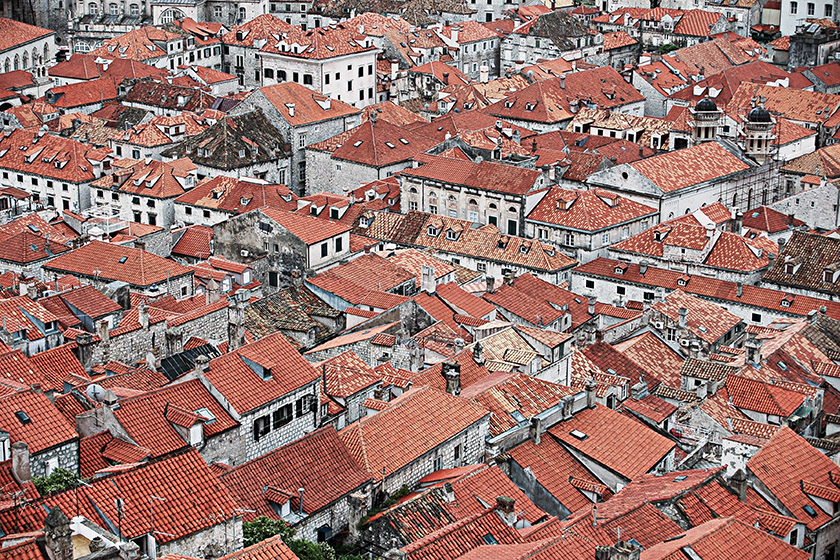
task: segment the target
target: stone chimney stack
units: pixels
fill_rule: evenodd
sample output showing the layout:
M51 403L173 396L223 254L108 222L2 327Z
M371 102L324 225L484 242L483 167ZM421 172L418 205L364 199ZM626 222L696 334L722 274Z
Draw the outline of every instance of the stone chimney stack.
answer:
M220 299L220 287L218 283L214 279L210 279L207 283L205 287L205 304L209 305L216 302Z
M495 285L495 278L493 277L486 277L485 282L486 280L486 293L490 294L494 293Z
M591 378L585 383L586 400L586 404L587 408L595 408L597 401L597 386L593 378Z
M292 280L291 281L294 288L299 289L303 286L303 273L299 268L295 267L290 274Z
M11 445L12 465L12 477L20 484L24 484L32 480L30 464L30 456L28 444L19 440Z
M641 556L641 547L624 541L619 541L615 546L597 546L595 550L595 560L639 560Z
M200 355L195 358L194 363L194 370L193 370L196 375L204 373L208 366L209 362L209 358L204 355Z
M498 496L496 499L496 505L495 510L502 520L509 526L514 527L517 521L517 515L514 509L516 499L505 496Z
M746 503L748 483L747 482L747 476L740 467L733 475L730 481L730 485L737 494L739 501Z
M228 349L231 352L245 345L245 332L244 323L245 305L249 298L249 294L242 292L237 292L235 298L229 303L228 312L228 340L229 344Z
M678 326L681 328L687 328L687 322L688 308L679 308L678 313L679 317L678 322Z
M435 275L434 267L425 265L423 265L421 269L421 291L430 294L434 294L436 290Z
M140 324L142 329L146 330L149 326L149 315L148 308L145 302L141 302L138 307L138 321Z
M748 363L759 364L762 358L762 351L763 340L758 339L754 334L750 333L745 343L746 353L746 359Z
M485 362L483 355L483 348L480 343L481 342L476 342L473 348L473 358L476 364L480 366L483 366Z
M93 337L90 333L81 333L76 337L76 341L78 349L78 359L84 369L87 370L92 366L92 359L93 351L92 347L93 343Z
M52 508L45 520L45 537L46 551L50 560L73 560L74 556L73 551L72 535L69 520L58 506Z
M465 342L463 338L456 338L454 341L454 349L457 355L458 354L459 354L464 350Z
M460 374L460 364L452 362L444 362L442 365L442 374L446 381L446 392L453 395L459 395L461 391Z
M595 314L595 309L597 301L597 299L591 296L588 300L588 309L587 311L590 316L594 316Z

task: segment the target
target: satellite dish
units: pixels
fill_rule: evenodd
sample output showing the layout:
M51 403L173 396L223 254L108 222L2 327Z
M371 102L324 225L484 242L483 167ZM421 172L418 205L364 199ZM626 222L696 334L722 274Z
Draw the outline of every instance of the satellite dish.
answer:
M86 389L86 393L89 398L94 402L101 403L104 397L106 391L101 385L93 383L89 385Z

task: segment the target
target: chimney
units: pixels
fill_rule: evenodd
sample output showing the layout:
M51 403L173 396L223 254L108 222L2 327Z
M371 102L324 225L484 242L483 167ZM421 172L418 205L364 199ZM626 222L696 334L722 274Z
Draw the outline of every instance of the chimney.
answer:
M210 279L205 286L205 305L209 305L216 302L220 299L220 288L218 283L214 279Z
M294 117L295 115L295 103L287 103L286 106L288 110L288 113L290 117Z
M560 77L560 85L561 89L565 89L565 78L566 80L565 74L562 74Z
M57 505L51 509L45 520L45 526L44 531L47 556L52 560L73 560L74 556L74 551L69 520Z
M762 359L762 351L763 340L757 338L754 334L750 333L745 343L745 346L747 354L746 359L748 363L756 364L760 364Z
M631 397L637 400L641 400L649 394L649 387L647 383L642 377L639 382L632 386L630 390L631 394Z
M435 275L434 267L425 265L423 265L421 269L421 291L431 295L436 292Z
M739 468L733 475L730 480L730 484L732 488L737 494L739 501L746 503L747 491L748 486L746 474Z
M473 359L477 365L482 366L484 365L483 351L483 347L481 346L480 342L476 342L473 348Z
M590 379L586 382L585 386L586 398L586 404L587 408L595 408L597 400L597 386L594 380L591 376Z
M28 444L19 440L11 445L12 465L12 476L21 485L31 481L30 456Z
M512 527L516 525L517 520L517 516L514 510L515 503L515 499L505 496L498 496L496 499L496 505L495 510L500 517L507 525Z
M736 294L739 299L742 295L743 289L743 283L739 280L736 284Z
M648 268L648 262L647 260L643 260L640 263L639 273L643 276L645 275Z
M509 270L504 273L504 283L512 286L516 277L515 271Z
M444 362L442 365L442 374L446 382L446 392L453 395L459 395L461 391L460 378L460 364L452 362Z
M743 212L737 209L734 221L732 232L740 234L743 227Z
M465 343L464 339L459 337L454 340L454 347L456 354L460 354L464 349Z
M96 322L96 333L100 338L102 343L108 344L109 340L109 330L110 332L108 321L105 318Z
M485 282L486 280L486 293L490 294L494 293L495 283L495 278L493 277L486 277Z
M701 401L707 397L708 393L708 387L706 383L702 383L696 387L696 394L697 398Z
M539 445L541 440L542 426L542 420L537 416L533 416L530 421L530 437L533 441L535 445Z
M817 322L818 315L818 311L816 309L810 310L807 315L807 319L808 323L813 324Z
M146 330L149 326L149 317L148 308L145 302L141 302L137 309L138 309L138 321L142 329Z
M395 58L390 60L390 77L392 81L397 79L397 75L399 70L399 60Z
M451 37L453 41L453 42L458 43L460 27L454 26L451 29Z
M206 371L209 363L209 358L203 354L196 357L194 361L194 370L193 370L195 374L200 374Z
M76 341L78 348L78 359L84 369L87 370L92 366L92 350L93 336L89 333L85 332L78 335L77 334Z
M139 239L136 239L134 243L134 247L137 249L144 251L146 250L146 242Z
M296 266L290 273L292 284L296 289L300 289L303 284L303 275L301 270Z
M443 78L443 83L446 85L450 84L449 83L449 72L443 72L442 76Z
M681 307L678 311L679 316L678 323L679 328L687 328L687 318L688 312L687 308Z
M590 316L594 316L595 315L595 311L597 300L595 297L590 297L588 300L588 308L587 312Z
M597 546L595 550L595 560L639 560L641 557L641 546L620 540L613 546Z

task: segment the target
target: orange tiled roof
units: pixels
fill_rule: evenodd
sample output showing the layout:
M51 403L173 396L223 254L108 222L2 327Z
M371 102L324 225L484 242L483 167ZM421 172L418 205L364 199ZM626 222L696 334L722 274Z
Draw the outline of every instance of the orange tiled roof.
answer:
M720 306L704 300L678 289L667 295L664 301L654 303L651 307L675 321L679 319L678 312L680 308L688 309L687 322L687 327L699 337L709 343L714 343L741 321L741 319Z
M600 405L578 412L571 419L558 424L549 430L551 434L573 448L626 478L631 479L648 472L675 447L674 443L636 421ZM580 439L571 434L572 430L585 434L584 439ZM618 441L615 437L618 432L625 436Z
M54 33L54 31L7 18L0 18L0 37L3 37L0 41L0 53L16 47Z
M274 488L291 495L295 511L300 508L298 493L298 488L304 488L303 511L311 515L326 508L341 498L365 485L370 479L344 445L333 427L322 428L295 441L227 471L218 478L241 506L255 511L244 513L244 519L251 520L262 515L277 519L278 515L272 506L270 495L265 489Z
M383 467L387 477L412 463L446 441L489 416L489 412L477 405L435 389L427 387L410 390L392 402L389 408L373 416L363 418L344 429L339 435L350 451L374 480L381 480ZM430 416L429 411L446 410L446 415Z

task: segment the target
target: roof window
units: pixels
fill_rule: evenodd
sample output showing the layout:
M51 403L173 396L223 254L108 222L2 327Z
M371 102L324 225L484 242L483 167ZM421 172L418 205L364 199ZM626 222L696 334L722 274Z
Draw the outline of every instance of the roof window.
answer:
M817 517L817 513L815 509L810 505L804 505L803 508L807 514L813 518Z
M31 419L24 411L20 410L14 413L15 415L22 425L25 425L31 423Z
M127 256L124 256L120 258L119 261L120 264L125 264L127 261Z
M573 430L569 432L569 434L577 439L582 441L588 438L588 435L581 431L576 429Z

